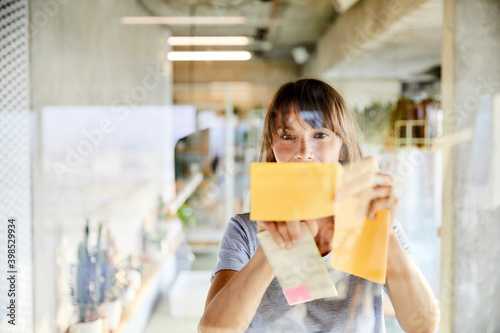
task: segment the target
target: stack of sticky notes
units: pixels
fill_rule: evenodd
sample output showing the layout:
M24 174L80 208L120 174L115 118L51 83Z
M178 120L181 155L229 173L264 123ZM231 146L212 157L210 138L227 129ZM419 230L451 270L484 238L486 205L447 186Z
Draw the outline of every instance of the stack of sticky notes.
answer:
M375 220L356 217L358 199L354 197L348 198L340 202L334 202L335 191L343 181L343 167L338 163L251 163L250 179L251 198L250 203L250 219L256 221L284 221L313 219L335 215L335 228L332 245L331 265L334 268L366 279L381 284L385 282L386 272L388 233L390 218L388 209L377 212ZM261 243L269 259L271 250ZM299 285L295 286L288 284L285 289L295 288L304 289ZM278 277L277 267L270 259ZM309 242L310 246L316 247L314 243ZM288 256L297 256L293 252Z
M278 280L289 305L302 303L321 298L338 296L337 291L327 269L322 260L320 254L313 238L308 228L305 223L301 223L302 236L299 240L294 242L294 247L290 250L286 250L277 246L268 231L258 233L258 238L263 249L276 274Z

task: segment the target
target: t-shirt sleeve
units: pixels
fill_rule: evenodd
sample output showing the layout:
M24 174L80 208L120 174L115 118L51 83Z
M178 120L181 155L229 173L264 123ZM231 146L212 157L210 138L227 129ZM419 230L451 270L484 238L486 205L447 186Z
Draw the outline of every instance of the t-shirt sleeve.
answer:
M217 263L212 273L211 280L212 281L216 273L222 270L230 270L239 271L248 263L252 256L248 236L248 229L244 227L244 224L237 216L232 218L227 227L220 244L217 259Z

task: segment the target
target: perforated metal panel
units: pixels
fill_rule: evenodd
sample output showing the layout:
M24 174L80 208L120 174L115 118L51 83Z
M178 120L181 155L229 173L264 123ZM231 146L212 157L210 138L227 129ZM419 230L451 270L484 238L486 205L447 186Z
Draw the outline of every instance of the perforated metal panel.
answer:
M31 233L30 130L28 63L28 0L0 0L0 332L4 333L33 332L32 310L32 266ZM15 218L15 264L9 268L7 247L8 223L8 218ZM12 318L7 316L8 307L11 299L15 299L15 325L8 323ZM11 286L7 279L10 275L15 275L15 297L9 293Z

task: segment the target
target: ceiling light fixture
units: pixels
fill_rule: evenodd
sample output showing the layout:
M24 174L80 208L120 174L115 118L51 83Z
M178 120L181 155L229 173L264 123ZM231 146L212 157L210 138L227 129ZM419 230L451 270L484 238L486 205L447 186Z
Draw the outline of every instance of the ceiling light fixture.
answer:
M190 45L249 45L250 41L249 37L239 36L206 36L202 37L198 36L196 37L168 37L167 41L169 45L179 46Z
M167 58L172 61L243 61L251 59L251 53L246 51L205 51L183 52L173 51L168 53Z
M154 24L177 25L227 25L246 24L246 18L242 16L233 16L229 17L221 16L186 16L188 17L176 16L171 17L163 16L152 17L146 16L141 16L137 17L121 17L121 24Z

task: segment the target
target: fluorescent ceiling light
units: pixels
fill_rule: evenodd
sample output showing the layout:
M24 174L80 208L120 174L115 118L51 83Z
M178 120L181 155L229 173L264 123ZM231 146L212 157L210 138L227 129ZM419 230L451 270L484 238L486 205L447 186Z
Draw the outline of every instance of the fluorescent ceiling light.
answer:
M212 89L223 89L227 88L236 89L248 89L252 88L252 83L248 81L213 81L209 83L209 87Z
M154 24L177 25L209 25L216 24L214 25L246 24L246 18L242 16L233 16L229 17L219 16L189 16L185 17L177 16L171 17L161 16L155 17L142 16L138 17L122 17L121 22L123 24Z
M246 51L220 51L218 52L206 51L182 52L172 51L174 52L169 52L167 56L169 60L174 61L240 61L249 60L251 57L251 53Z
M240 36L218 36L220 37L212 36L206 36L202 37L200 36L198 37L169 37L167 41L171 45L220 45L247 45L250 43L250 39L248 37Z

